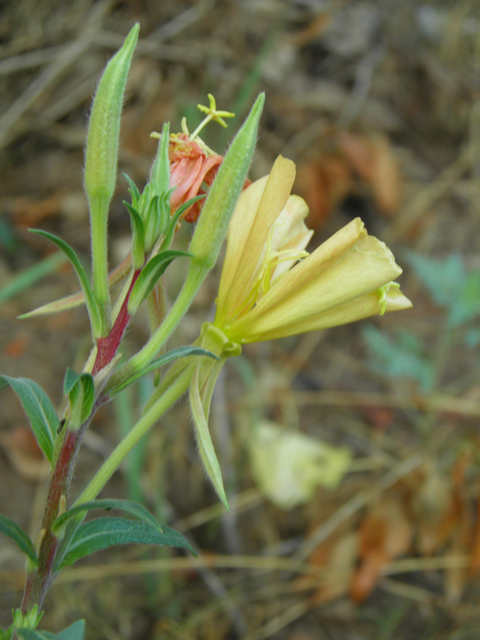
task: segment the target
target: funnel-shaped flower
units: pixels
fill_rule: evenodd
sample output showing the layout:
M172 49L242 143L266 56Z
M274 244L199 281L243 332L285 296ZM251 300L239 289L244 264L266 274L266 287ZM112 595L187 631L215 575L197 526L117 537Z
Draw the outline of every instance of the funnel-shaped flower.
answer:
M343 228L309 255L304 249L311 235L303 221L309 211L301 198L289 195L295 176L295 164L279 156L269 176L256 181L241 194L229 227L227 249L221 279L214 324L234 343L247 343L297 334L347 323L374 315L410 307L411 303L393 281L402 271L395 262L393 255L383 242L367 234L362 221L357 218Z

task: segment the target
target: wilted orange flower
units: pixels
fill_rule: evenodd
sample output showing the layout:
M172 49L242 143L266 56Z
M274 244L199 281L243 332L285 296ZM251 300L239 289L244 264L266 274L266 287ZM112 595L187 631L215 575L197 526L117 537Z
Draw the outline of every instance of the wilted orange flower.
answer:
M169 151L170 169L170 188L175 187L170 199L172 213L193 197L206 193L202 188L203 182L210 187L224 157L216 154L210 154L197 142L189 138L188 133L170 135ZM183 217L188 222L195 222L199 217L204 200L200 200L187 210Z

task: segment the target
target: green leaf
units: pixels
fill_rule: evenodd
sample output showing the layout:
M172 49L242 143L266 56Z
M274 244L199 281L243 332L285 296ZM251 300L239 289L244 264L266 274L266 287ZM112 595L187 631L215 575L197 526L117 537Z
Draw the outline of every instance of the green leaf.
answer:
M205 415L203 403L200 394L199 385L198 366L190 387L190 402L199 451L204 466L207 474L213 484L218 496L228 511L229 509L228 503L223 483L221 471L209 430L207 419Z
M162 534L163 528L157 521L153 515L141 504L132 500L118 499L100 499L76 505L65 512L58 518L54 522L52 527L54 531L58 531L68 520L77 514L92 510L104 509L106 510L117 509L138 517L141 520L147 522L157 529Z
M106 517L93 520L79 526L75 533L68 551L63 560L62 567L69 566L79 559L95 552L115 545L132 544L152 544L185 548L194 552L187 540L179 533L168 527L163 527L162 532L148 523L113 517Z
M191 346L182 346L165 353L151 361L147 366L141 369L115 387L114 392L115 394L127 387L138 379L155 370L171 362L183 357L196 356L204 356L213 358L219 360L218 356L207 350L199 347Z
M47 395L39 385L33 381L26 378L14 378L7 376L0 376L0 390L9 385L18 397L29 419L33 431L40 447L50 463L52 462L54 445L60 423L54 407Z
M70 414L69 423L71 428L75 429L81 426L87 419L91 413L95 397L95 386L93 376L88 373L83 373L79 374L67 367L64 383L64 393L69 396L70 406Z
M74 250L65 241L50 233L42 230L30 229L29 231L47 238L65 253L69 259L75 271L84 294L94 337L99 337L101 334L101 322L100 311L84 269Z
M132 289L128 303L128 311L130 315L134 315L140 305L148 296L153 289L158 280L163 274L167 268L176 257L193 257L190 253L174 250L168 251L163 251L152 258L149 261L142 270Z
M130 219L132 231L132 265L135 270L140 268L143 266L145 258L145 228L143 220L137 210L131 205L125 201L122 202L126 207L130 215Z
M58 635L47 631L26 629L17 629L17 633L26 640L83 640L85 629L85 620L78 620L70 626L62 631Z
M17 545L30 559L37 567L38 563L38 559L31 540L24 530L21 527L4 515L0 515L0 531L14 541Z

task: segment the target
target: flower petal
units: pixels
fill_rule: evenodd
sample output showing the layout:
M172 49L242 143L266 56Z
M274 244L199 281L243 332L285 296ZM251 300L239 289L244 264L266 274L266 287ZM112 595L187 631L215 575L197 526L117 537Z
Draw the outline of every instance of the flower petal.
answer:
M233 340L251 341L253 336L263 335L275 331L282 331L284 336L299 332L295 327L312 317L322 315L328 311L332 313L336 324L344 324L343 320L336 314L335 309L342 307L347 303L354 306L357 299L374 292L382 286L395 279L401 272L390 251L384 243L371 236L367 235L362 222L357 218L333 236L313 253L280 278L276 280L269 291L245 317L241 318L228 329ZM350 317L345 322L353 321ZM340 311L347 311L346 307Z
M386 312L396 311L410 308L413 303L396 287L387 294L386 304L382 302L378 290L344 303L333 308L305 318L301 317L296 321L278 328L272 328L260 334L246 336L242 342L254 342L281 338L346 324Z
M263 178L249 186L240 196L229 227L227 249L218 295L216 321L222 325L238 309L243 307L243 303L250 293L250 285L260 269L262 256L271 227L283 209L290 194L295 176L295 164L279 155L269 176Z

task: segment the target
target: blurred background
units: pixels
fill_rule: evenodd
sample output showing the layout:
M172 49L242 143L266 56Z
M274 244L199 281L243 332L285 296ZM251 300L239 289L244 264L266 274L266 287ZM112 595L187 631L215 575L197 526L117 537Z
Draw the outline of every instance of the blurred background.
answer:
M103 68L136 20L142 28L127 88L121 135L120 168L143 187L157 143L148 136L168 119L176 132L184 115L192 130L202 118L195 106L213 92L220 108L237 113L226 132L212 123L202 135L206 143L222 155L260 90L267 94L251 179L266 175L279 152L297 163L295 191L309 202L312 249L356 216L361 216L370 232L388 243L402 268L401 287L414 304L411 310L305 336L247 346L242 356L227 364L215 392L211 423L232 511L226 515L204 475L196 451L187 403L182 400L138 447L108 485L103 495L139 499L162 521L182 531L199 551L202 563L179 552L140 547L120 548L97 554L64 572L50 592L42 627L57 631L80 617L87 619L87 639L278 640L474 640L480 635L479 383L480 317L480 33L478 0L209 0L194 2L186 0L5 0L0 8L0 372L35 379L61 409L62 379L67 366L80 370L90 347L85 310L18 322L17 315L77 290L75 275L50 244L26 231L35 226L61 235L89 263L89 221L82 185L83 152L90 101ZM48 473L13 392L1 393L0 441L0 510L34 535L39 529ZM133 423L153 384L145 379L97 414L77 465L73 497ZM19 606L23 581L23 556L3 537L0 552L0 625L9 625L11 608ZM123 204L128 185L121 176L110 216L110 258L114 267L129 251L129 220ZM217 267L173 341L180 346L196 338L203 321L212 315L219 271ZM148 319L140 316L127 335L126 355L148 340ZM174 265L168 272L168 292L173 300L184 275ZM186 244L191 230L185 222L177 244Z

